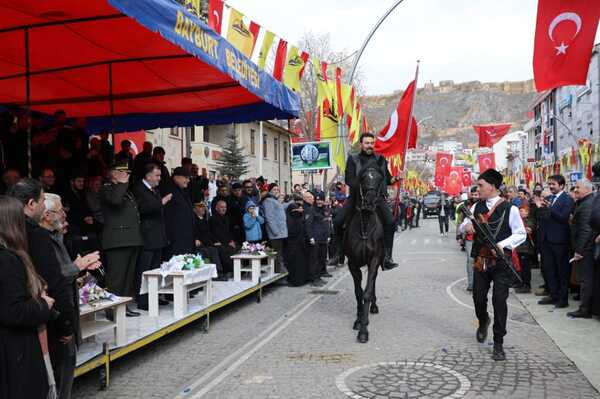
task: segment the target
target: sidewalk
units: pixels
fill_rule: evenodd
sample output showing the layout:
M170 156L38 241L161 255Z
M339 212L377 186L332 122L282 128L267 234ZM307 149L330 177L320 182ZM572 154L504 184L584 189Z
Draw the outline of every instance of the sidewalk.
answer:
M600 321L595 317L591 319L576 319L570 318L565 314L578 308L580 302L570 299L569 308L557 309L550 305L538 305L537 302L541 297L536 296L532 294L515 294L518 298L539 324L568 358L572 360L595 388L600 391ZM533 270L532 287L537 287L543 282L539 270Z

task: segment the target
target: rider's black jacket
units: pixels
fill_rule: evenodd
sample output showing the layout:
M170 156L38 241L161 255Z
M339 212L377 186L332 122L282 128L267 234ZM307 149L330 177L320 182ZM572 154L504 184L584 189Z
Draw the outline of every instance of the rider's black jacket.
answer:
M350 195L352 198L356 198L353 192L358 182L356 181L362 169L363 169L367 166L373 165L380 170L384 178L386 186L381 189L382 194L387 194L387 185L392 185L392 177L388 169L386 159L382 156L374 153L369 155L361 151L359 154L349 156L347 163L345 175L345 182L350 188Z

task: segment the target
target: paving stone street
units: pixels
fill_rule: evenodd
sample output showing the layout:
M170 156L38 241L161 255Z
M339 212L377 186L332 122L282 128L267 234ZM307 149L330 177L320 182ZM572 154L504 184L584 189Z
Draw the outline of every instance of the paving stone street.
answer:
M598 393L578 368L565 356L514 295L510 295L508 333L505 339L507 362L495 362L491 359L492 343L478 344L475 339L476 322L470 296L466 291L465 253L459 251L453 237L439 237L436 220L429 219L419 228L397 233L394 253L400 267L392 271L380 273L377 282L377 295L380 314L371 315L370 338L368 344L358 344L353 326L355 305L352 281L346 268L336 270L326 290L316 292L310 287L295 288L279 285L267 289L260 304L253 297L223 309L212 316L209 333L201 332L201 323L194 324L116 362L111 368L110 388L99 392L97 372L88 373L75 381L74 398L205 398L209 399L345 398L600 398Z

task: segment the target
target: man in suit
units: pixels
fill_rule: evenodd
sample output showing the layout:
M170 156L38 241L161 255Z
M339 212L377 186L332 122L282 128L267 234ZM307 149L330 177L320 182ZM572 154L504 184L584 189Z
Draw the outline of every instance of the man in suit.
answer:
M576 275L581 287L580 297L581 301L579 309L568 313L568 316L576 318L592 318L591 310L593 301L594 271L595 267L594 250L594 242L596 235L591 225L591 220L594 202L593 186L591 182L585 178L576 182L574 193L576 197L576 206L573 214L572 223L572 243L574 264L576 268Z
M106 282L108 291L119 296L132 296L134 279L137 262L143 243L140 227L140 218L136 201L133 195L129 190L130 171L128 161L124 160L113 165L110 172L110 181L103 186L100 193L101 204L104 217L102 244L107 265ZM141 314L128 308L126 313L127 317L135 317Z
M228 274L232 273L233 269L233 263L230 256L238 252L238 247L231 232L229 219L227 213L227 204L225 200L217 200L215 207L215 212L210 218L209 223L210 233L213 241L213 245L218 249L222 263L223 271Z
M182 167L178 167L174 169L171 181L160 188L163 196L171 195L172 197L165 207L165 213L166 231L169 244L164 255L166 260L176 255L195 253L194 224L195 215L190 197L186 190L190 180L190 174L188 170Z
M165 228L164 211L164 206L172 199L172 193L162 197L158 189L161 178L161 171L159 165L149 162L144 165L142 173L143 178L133 186L132 191L135 197L139 210L141 223L140 223L143 242L143 247L137 261L135 275L135 293L137 296L137 308L143 310L148 310L148 298L147 294L139 295L142 278L142 274L146 271L159 268L161 261L163 248L167 246L168 242Z
M570 269L569 258L571 234L569 223L569 219L574 207L574 201L564 190L566 181L562 175L553 175L548 178L548 186L552 195L545 198L537 197L534 204L538 207L538 217L540 222L541 236L542 268L544 268L548 287L549 296L542 298L538 303L543 306L553 304L558 308L568 308L568 292L570 276Z

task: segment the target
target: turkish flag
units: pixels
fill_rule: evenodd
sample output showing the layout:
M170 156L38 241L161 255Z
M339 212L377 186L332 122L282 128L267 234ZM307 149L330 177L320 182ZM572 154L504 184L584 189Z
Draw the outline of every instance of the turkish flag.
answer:
M507 134L510 129L512 125L510 124L496 124L492 125L474 125L473 128L477 133L479 137L479 147L491 147L503 138Z
M209 0L209 6L208 25L219 34L221 34L221 29L223 17L223 8L224 4L223 0Z
M126 140L131 141L131 152L133 156L134 156L141 152L143 148L143 144L146 138L146 134L144 130L139 130L141 131L131 132L115 133L115 140L116 146L120 145L121 141Z
M435 185L441 188L445 186L445 179L450 173L453 158L453 154L447 153L440 153L442 152L436 154L435 181Z
M485 172L488 169L495 169L495 155L493 152L489 152L491 153L480 154L478 158L479 162L479 166L480 172L481 173Z
M535 84L538 92L568 85L585 85L600 13L600 6L597 0L538 0L538 7L533 62Z
M416 135L416 122L409 124L410 116L411 118L414 94L416 83L412 81L403 94L396 110L395 109L385 126L377 136L374 149L377 153L387 157L398 154L403 156L407 145L407 136L409 125L411 129L411 138L413 135L413 129ZM413 145L416 145L416 136L415 136Z
M456 166L458 167L451 167L449 174L445 180L444 191L450 195L454 196L459 195L462 189L462 175L464 170L463 167Z
M462 176L462 183L463 187L470 187L472 184L472 179L471 170L465 169L463 169Z

